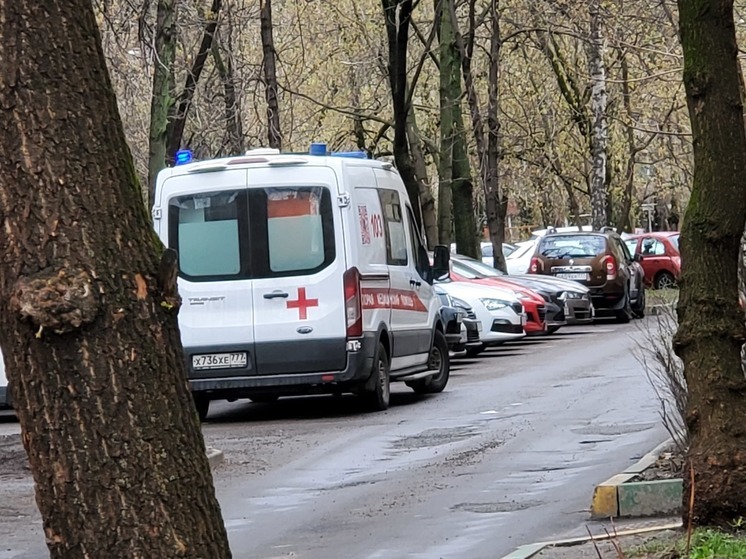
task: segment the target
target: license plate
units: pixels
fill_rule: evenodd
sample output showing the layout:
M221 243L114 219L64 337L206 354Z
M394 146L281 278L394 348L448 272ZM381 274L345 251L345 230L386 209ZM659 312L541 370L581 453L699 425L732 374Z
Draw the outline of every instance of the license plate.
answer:
M588 274L584 273L556 273L556 277L573 280L588 280Z
M192 356L192 367L196 370L231 368L245 368L247 364L247 352L237 352L235 353L217 353L196 355Z

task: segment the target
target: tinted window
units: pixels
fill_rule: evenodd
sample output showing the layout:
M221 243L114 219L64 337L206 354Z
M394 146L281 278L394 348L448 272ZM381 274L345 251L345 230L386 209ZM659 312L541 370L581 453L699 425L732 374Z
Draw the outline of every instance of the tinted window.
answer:
M246 233L246 194L241 191L222 192L184 196L172 199L169 203L169 245L178 251L180 272L185 277L197 280L240 277L248 272L246 254L241 239Z
M556 259L571 258L591 258L597 256L606 252L606 238L601 235L551 235L543 238L540 242L539 249L539 253L543 256Z
M178 251L180 275L193 281L244 279L258 277L289 276L315 273L329 265L335 259L334 226L330 191L324 187L282 187L194 194L171 199L169 203L169 246Z
M398 193L393 190L378 190L381 203L385 225L385 233L387 249L387 263L391 265L405 265L408 263L407 252L407 243L404 226L402 210Z
M249 190L252 268L254 277L277 277L312 274L328 266L335 258L334 228L331 196L328 189L320 187L275 187Z

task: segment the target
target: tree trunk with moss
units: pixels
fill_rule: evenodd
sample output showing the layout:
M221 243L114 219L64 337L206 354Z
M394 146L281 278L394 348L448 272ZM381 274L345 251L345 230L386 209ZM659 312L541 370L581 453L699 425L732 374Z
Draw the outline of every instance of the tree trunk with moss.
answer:
M149 154L147 194L148 207L152 207L154 200L156 175L166 166L167 139L168 122L174 102L172 93L173 85L173 68L176 49L176 19L175 0L158 0L155 30L155 45L153 59L153 87L151 97L151 110L149 136Z
M746 380L742 366L741 350L746 338L743 316L738 307L738 268L739 246L746 222L746 137L742 96L739 85L739 68L732 0L679 0L680 32L684 56L684 81L693 135L694 157L694 176L691 196L681 231L682 274L678 307L679 328L674 341L676 352L682 359L689 393L686 420L690 441L684 495L684 516L688 517L691 474L694 478L695 495L692 519L695 525L715 525L725 527L746 515Z
M90 0L17 0L0 6L0 127L0 211L5 229L0 239L0 335L10 387L36 487L36 497L51 558L228 558L230 554L197 417L187 382L177 322L176 254L163 249L153 232L141 196L107 69Z
M271 148L282 149L282 135L281 131L276 66L276 54L273 36L272 13L272 7L271 0L260 0L261 37L263 53L263 60L262 64L264 75L265 96L267 104L268 141Z

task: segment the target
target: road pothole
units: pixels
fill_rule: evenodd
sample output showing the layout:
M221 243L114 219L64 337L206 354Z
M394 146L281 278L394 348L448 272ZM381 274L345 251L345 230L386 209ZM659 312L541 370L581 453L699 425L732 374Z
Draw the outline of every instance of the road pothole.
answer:
M489 514L521 511L540 506L542 503L538 501L501 501L503 502L485 503L462 503L452 506L451 510L456 511L471 512L481 514Z
M466 439L475 436L475 430L471 427L453 427L455 428L437 429L432 429L424 431L416 435L404 437L392 443L393 448L400 450L411 450L438 446Z

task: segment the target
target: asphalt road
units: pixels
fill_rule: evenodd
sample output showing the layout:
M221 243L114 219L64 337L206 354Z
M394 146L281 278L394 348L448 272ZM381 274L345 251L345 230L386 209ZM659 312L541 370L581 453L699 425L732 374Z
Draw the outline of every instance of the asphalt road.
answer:
M659 419L655 395L631 350L645 337L639 328L651 319L626 325L606 324L562 329L554 336L515 343L488 351L480 358L454 361L451 380L444 394L419 397L403 386L394 385L391 408L384 413L360 414L355 397L314 397L289 399L269 404L215 402L203 429L207 444L225 451L225 461L213 473L235 559L357 559L438 558L497 559L522 544L553 537L584 534L593 486L628 466L667 437ZM0 541L0 559L36 559L44 546L37 514L12 521L0 514L0 533L13 534L9 548Z

